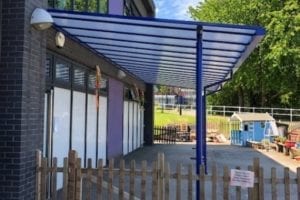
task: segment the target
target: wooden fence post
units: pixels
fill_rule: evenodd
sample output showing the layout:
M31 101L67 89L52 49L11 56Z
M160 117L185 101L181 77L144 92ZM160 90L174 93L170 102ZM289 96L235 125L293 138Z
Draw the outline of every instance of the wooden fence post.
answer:
M142 168L141 177L142 175L141 180L141 198L142 200L146 199L146 188L147 172L147 161L142 161Z
M76 183L75 185L76 179L76 165L77 155L76 151L72 150L69 153L69 162L68 169L69 167L68 180L68 200L73 200L75 199L76 189Z
M200 165L200 172L199 176L200 182L200 199L205 199L205 167L204 165Z
M114 164L114 160L112 159L110 159L109 162L108 180L108 200L113 200L113 174Z
M260 167L259 158L254 158L253 163L254 179L254 180L258 181L254 183L253 192L253 199L259 199L259 175Z
M259 198L260 200L264 200L264 171L262 167L260 167L259 176Z
M35 199L37 200L41 200L41 186L42 188L41 181L41 174L42 158L42 154L40 150L37 150L36 153L36 194Z
M217 198L217 170L216 163L213 163L212 168L212 181L211 179L212 183L212 190L211 197L212 195L211 199L213 200L216 200Z
M77 158L76 163L77 168L76 173L76 199L74 200L81 200L82 198L82 179L81 164L81 158Z
M298 197L297 196L298 200L300 200L300 167L298 167L297 170L297 195Z
M43 200L47 198L47 193L46 189L47 181L48 173L47 158L42 158L42 163L41 178L41 200Z
M163 153L159 153L158 156L158 166L159 168L158 175L159 195L159 200L163 200L164 198L164 170L165 166L164 168L165 162L164 164L165 158L164 160L164 155Z
M92 160L90 157L88 160L87 173L86 182L85 186L86 184L86 198L84 199L89 200L91 199L91 195L92 181L91 183L92 175Z
M190 200L192 200L193 196L193 169L191 163L188 167L188 195L187 199Z
M276 168L272 167L271 170L271 186L272 200L277 200L277 187L276 172Z
M284 188L285 200L290 200L290 179L289 172L289 168L285 167L284 170Z
M169 163L166 163L165 166L165 200L169 200L170 198L169 193L170 195L170 167Z
M68 174L69 170L68 165L68 158L64 158L63 173L63 200L67 200L68 198Z
M124 199L125 178L125 161L122 159L120 162L119 178L119 199L122 200Z
M152 199L154 200L158 200L158 181L157 183L158 178L157 167L158 169L157 165L157 161L155 161L154 163L153 161L152 172Z
M136 165L135 160L132 160L130 163L130 189L129 198L130 200L134 200L135 192L135 175Z
M51 177L51 196L52 200L56 200L57 198L57 158L53 158L52 162L53 168L52 174Z
M236 200L241 200L241 187L237 186L236 187ZM242 169L238 166L235 168L238 170Z
M223 199L225 200L229 200L229 180L230 182L229 170L227 166L224 166L223 175Z
M250 188L249 186L248 191L248 200L253 200L254 199L253 194L254 188ZM251 171L253 171L253 166L248 166L248 170Z
M181 165L179 162L177 165L176 172L176 176L177 174L176 179L176 200L180 200L181 198Z
M97 177L97 199L100 200L102 199L102 192L103 176L103 160L101 159L99 160L98 161L98 168L97 172L98 170Z

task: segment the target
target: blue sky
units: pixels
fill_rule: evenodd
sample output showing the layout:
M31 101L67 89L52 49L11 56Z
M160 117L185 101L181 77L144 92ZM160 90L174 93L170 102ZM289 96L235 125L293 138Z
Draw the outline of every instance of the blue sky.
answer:
M190 6L194 6L198 4L201 0L154 0L156 7L156 17L159 18L171 19L184 20L191 20L190 15L187 13L189 5Z

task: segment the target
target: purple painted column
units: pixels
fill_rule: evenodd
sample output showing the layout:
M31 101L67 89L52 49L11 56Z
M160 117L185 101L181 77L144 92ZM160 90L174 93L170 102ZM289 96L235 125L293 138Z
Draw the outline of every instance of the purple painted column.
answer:
M111 78L109 78L109 85L108 106L108 117L107 150L107 159L117 157L122 155L123 147L123 93L123 83Z
M109 0L109 4L108 11L109 14L122 15L123 15L124 1L125 0Z

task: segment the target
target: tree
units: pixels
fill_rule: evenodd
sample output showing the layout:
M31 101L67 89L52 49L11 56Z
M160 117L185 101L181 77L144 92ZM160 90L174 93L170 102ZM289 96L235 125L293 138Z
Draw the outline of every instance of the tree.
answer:
M252 106L300 106L300 101L296 101L300 96L300 68L299 64L300 48L300 13L298 0L250 0L207 0L200 3L195 7L190 7L189 11L192 17L197 20L213 22L242 24L253 25L259 25L265 27L267 31L265 38L237 72L234 77L229 83L225 84L224 90L216 94L209 98L210 103L229 105Z

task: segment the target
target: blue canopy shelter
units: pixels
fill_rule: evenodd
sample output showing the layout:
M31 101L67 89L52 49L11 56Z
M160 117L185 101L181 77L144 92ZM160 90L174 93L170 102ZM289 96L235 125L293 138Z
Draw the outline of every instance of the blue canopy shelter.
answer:
M265 31L262 27L240 25L218 24L202 22L170 20L161 19L105 15L54 10L49 10L55 22L55 26L79 42L98 54L114 63L122 69L132 74L147 83L196 89L197 100L196 124L197 141L196 148L196 166L202 164L206 164L206 144L205 140L206 136L205 99L207 93L211 93L219 90L224 81L228 81L249 55L264 36ZM198 174L200 167L196 167Z

